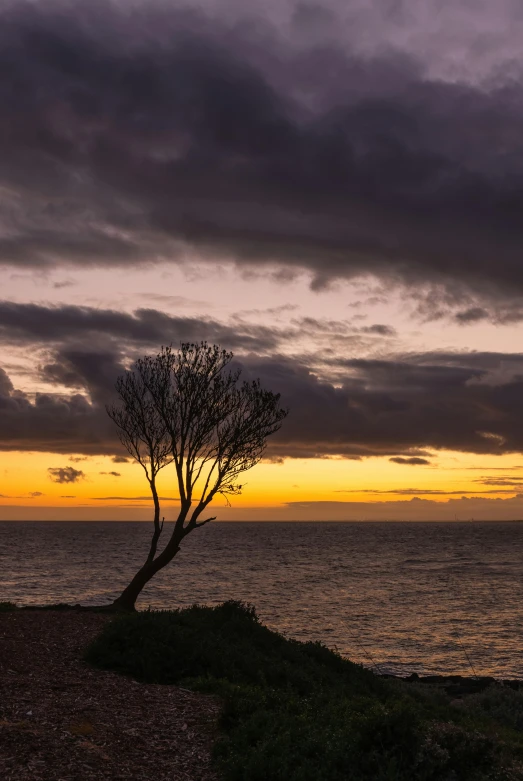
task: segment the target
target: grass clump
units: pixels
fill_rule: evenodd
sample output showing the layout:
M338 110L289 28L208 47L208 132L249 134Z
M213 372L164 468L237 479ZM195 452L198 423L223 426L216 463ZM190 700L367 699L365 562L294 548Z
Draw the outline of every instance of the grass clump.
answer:
M105 626L101 634L87 650L86 657L91 664L128 675L145 682L179 684L222 696L224 704L221 720L222 736L215 745L216 761L224 779L235 781L426 781L461 779L468 781L519 778L523 775L507 775L504 768L513 767L523 752L523 740L508 729L499 737L496 725L468 710L451 708L445 700L378 677L317 643L304 643L288 639L260 624L253 607L230 601L217 607L194 607L176 611L148 612L121 616Z
M0 612L10 612L14 611L18 609L18 607L15 603L8 601L0 601Z

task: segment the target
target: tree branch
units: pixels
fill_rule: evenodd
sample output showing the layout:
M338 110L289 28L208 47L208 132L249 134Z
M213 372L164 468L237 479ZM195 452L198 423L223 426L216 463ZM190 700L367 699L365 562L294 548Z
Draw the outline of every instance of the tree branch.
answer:
M211 517L203 521L199 522L195 522L191 527L192 528L197 528L201 527L210 522L217 519L215 518L217 517Z

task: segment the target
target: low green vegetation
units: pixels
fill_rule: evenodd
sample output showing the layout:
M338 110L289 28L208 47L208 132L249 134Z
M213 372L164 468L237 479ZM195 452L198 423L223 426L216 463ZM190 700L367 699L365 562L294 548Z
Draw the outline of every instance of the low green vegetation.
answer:
M0 601L0 612L10 612L18 609L16 604L12 602L6 601Z
M501 724L519 731L523 731L523 690L514 690L507 686L491 686L484 691L471 696L465 700L464 705L468 708L476 712L480 711L492 719Z
M225 781L469 781L523 779L523 736L508 719L496 719L496 708L452 706L446 696L418 685L382 679L317 643L303 643L285 638L260 624L253 608L231 601L215 608L198 606L178 611L148 612L120 616L108 624L87 651L86 658L93 665L125 674L147 683L176 684L219 695L224 703L221 721L221 736L215 746L215 760Z

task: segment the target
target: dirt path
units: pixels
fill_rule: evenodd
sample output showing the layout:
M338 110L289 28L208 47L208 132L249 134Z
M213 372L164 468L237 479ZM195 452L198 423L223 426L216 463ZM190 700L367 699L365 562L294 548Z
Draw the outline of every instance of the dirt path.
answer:
M215 699L171 686L144 685L111 673L93 670L81 661L83 647L97 634L108 617L102 614L64 611L16 611L0 613L0 777L6 781L87 781L91 779L161 781L218 781L210 766L210 753L219 706Z

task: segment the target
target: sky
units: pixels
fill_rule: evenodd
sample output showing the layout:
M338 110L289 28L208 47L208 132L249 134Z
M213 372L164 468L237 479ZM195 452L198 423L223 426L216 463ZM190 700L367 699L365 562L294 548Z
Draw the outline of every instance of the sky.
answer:
M139 357L178 342L207 340L231 350L246 379L258 377L291 409L282 429L270 439L264 460L246 476L244 493L229 506L215 501L219 520L507 520L523 518L523 210L523 100L521 52L523 9L516 0L418 0L350 0L237 2L2 0L0 19L0 520L148 520L152 510L141 468L126 458L104 406L115 400L114 380ZM159 479L165 518L175 517L177 491L168 467Z

